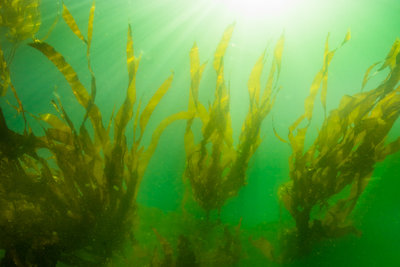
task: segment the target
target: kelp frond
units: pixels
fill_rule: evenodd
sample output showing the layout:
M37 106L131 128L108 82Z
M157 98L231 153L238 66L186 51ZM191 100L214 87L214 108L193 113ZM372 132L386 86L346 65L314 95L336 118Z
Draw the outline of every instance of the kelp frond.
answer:
M7 91L10 86L11 82L10 73L7 62L6 62L3 51L0 46L0 97L5 95Z
M39 29L41 22L40 17L39 4L39 0L1 0L0 17L0 27L5 27L7 30L6 36L11 42L16 43L25 40L29 38L33 38L36 33Z
M224 69L223 58L233 32L234 24L226 29L214 55L213 67L217 74L214 101L208 110L198 99L198 91L205 64L200 64L198 49L195 43L190 52L190 64L191 82L188 111L192 118L188 120L185 136L186 166L185 176L189 179L195 199L204 210L208 211L221 208L228 198L235 196L246 183L246 171L248 167L248 163L261 141L260 134L261 123L270 111L274 103L277 90L276 81L279 75L283 44L283 36L277 43L271 69L265 89L261 92L260 78L264 64L264 53L258 60L252 71L248 85L250 100L250 107L240 135L239 143L235 149L233 144L232 129L229 108L230 99L224 78ZM194 118L199 118L202 124L202 138L200 142L195 144L192 126Z
M44 128L45 136L39 137L28 131L22 135L15 133L7 127L4 117L0 116L2 124L1 135L10 142L1 142L0 165L2 176L0 187L2 194L0 201L3 212L0 221L3 230L0 239L1 248L6 250L6 257L14 257L13 261L21 260L28 264L43 264L36 259L27 259L22 253L45 254L48 249L54 254L55 261L60 260L76 265L81 258L76 256L68 257L80 250L90 253L93 261L103 262L130 237L135 214L137 192L146 167L154 152L162 132L169 124L177 119L187 118L186 114L176 114L164 120L154 132L151 142L147 148L142 146L141 141L151 115L171 85L173 75L169 76L152 97L141 114L134 115L134 106L136 102L136 74L140 60L134 53L131 27L128 28L126 52L127 56L128 84L126 96L113 121L113 136L109 136L109 127L104 127L101 111L95 103L96 87L96 79L90 64L90 49L92 37L95 6L94 1L90 11L87 37L82 34L70 12L63 5L63 18L73 33L87 45L86 55L91 76L91 86L90 93L80 81L78 74L60 53L48 43L37 40L28 44L47 57L57 68L67 81L77 101L85 110L85 115L80 127L76 128L58 98L52 102L58 116L50 113L40 115L38 120L49 125ZM132 147L128 149L126 133L127 124L135 117L134 127L140 127L140 135L134 139ZM7 66L2 60L1 64L2 72L2 93L11 81ZM17 250L24 244L33 244L28 252ZM38 154L38 149L45 149L50 156L45 158ZM94 131L93 139L87 127L88 122ZM12 152L18 142L19 151ZM36 219L32 222L27 216L31 216ZM21 235L20 230L28 231Z
M335 50L329 52L327 40L325 49L323 66L316 76L311 86L310 93L305 102L305 113L289 127L289 139L293 152L290 158L290 181L283 185L279 191L279 197L296 222L296 237L297 241L294 255L289 256L300 256L309 251L314 243L322 239L336 237L351 233L358 233L349 220L349 216L353 210L359 197L366 187L373 172L375 163L384 160L386 156L400 150L400 137L392 143L386 144L386 138L390 130L400 114L400 88L396 87L400 78L400 66L398 41L395 42L381 69L389 67L389 73L386 79L375 89L350 96L344 96L338 107L330 112L329 116L325 119L316 139L310 148L304 151L305 136L313 113L313 107L317 92L321 88L322 102L326 102L327 70ZM305 127L300 128L300 123L304 120L308 121ZM316 217L312 213L317 207L320 211ZM370 67L364 77L369 77ZM340 193L340 198L332 199Z

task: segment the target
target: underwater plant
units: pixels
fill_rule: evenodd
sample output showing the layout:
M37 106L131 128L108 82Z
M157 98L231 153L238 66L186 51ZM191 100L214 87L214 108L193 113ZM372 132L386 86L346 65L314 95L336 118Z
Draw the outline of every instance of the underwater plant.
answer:
M29 38L33 38L35 33L38 31L41 23L40 17L39 6L39 0L1 0L0 17L0 27L3 27L7 29L6 37L12 42L15 43L25 40Z
M141 180L163 131L174 119L174 115L162 121L153 133L151 143L145 148L141 142L147 125L154 110L170 87L173 77L173 73L168 77L152 97L140 114L140 102L135 115L133 111L136 100L136 74L141 57L135 57L130 25L128 29L126 51L129 80L126 98L114 117L104 127L101 111L95 103L96 89L96 79L90 63L90 48L92 39L95 5L93 1L89 17L87 38L82 34L67 7L63 5L62 17L74 34L86 44L87 48L86 54L91 78L91 94L80 81L77 73L61 54L48 43L36 40L28 45L44 55L56 66L70 86L78 102L86 111L80 127L73 125L58 96L52 103L58 115L47 113L35 118L40 122L44 122L49 126L43 127L44 136L35 135L25 121L25 131L19 134L8 127L3 113L0 108L0 226L0 249L5 249L5 256L1 262L0 266L55 266L58 261L74 265L88 265L98 263L105 263L125 242L134 240L132 232L136 208L136 199ZM9 71L1 50L1 77L2 95L12 85ZM133 131L132 146L128 147L125 131L133 117ZM17 97L23 115L22 104ZM113 134L109 133L113 123Z
M305 102L305 112L289 127L289 143L293 151L289 160L290 170L290 180L281 186L279 190L279 197L285 208L289 211L295 222L295 229L289 230L284 239L284 259L289 260L302 256L310 252L314 244L324 239L335 238L352 233L359 234L358 230L353 225L350 217L360 196L365 189L374 170L374 165L388 156L400 150L400 136L395 141L387 143L387 135L400 114L400 87L398 83L400 76L400 41L396 40L378 72L388 69L388 75L379 86L372 90L342 97L339 106L331 111L329 116L325 118L316 138L311 146L305 150L305 137L313 115L313 109L317 93L321 87L321 100L325 111L328 72L328 68L336 49L329 50L327 38L322 69L316 75L310 89L310 93ZM374 64L367 70L362 85L362 89L369 79L371 70L378 64ZM350 40L349 32L342 44Z
M34 39L41 25L41 18L39 8L40 0L2 0L0 4L0 30L5 32L4 35L12 45L11 51L8 55L7 61L11 64L13 58L18 45L23 41L30 38ZM0 97L4 93L0 90ZM50 30L48 34L52 31Z
M246 184L246 171L248 167L249 161L261 142L260 129L262 122L269 113L274 104L277 93L279 89L276 83L279 77L284 38L280 38L276 45L271 68L264 90L262 91L260 81L264 65L265 51L261 56L253 68L248 83L248 89L250 101L250 106L240 134L239 141L236 147L234 145L229 107L229 90L225 83L223 58L235 26L231 25L226 29L214 55L213 67L217 75L214 100L208 109L198 100L200 82L205 64L200 64L198 48L195 43L190 52L190 64L191 82L188 109L188 113L192 115L188 120L184 140L186 155L186 165L185 176L190 182L194 198L199 205L206 211L207 217L211 210L220 210L228 199L238 194L239 190ZM192 127L195 118L199 118L202 125L202 136L200 142L196 144Z

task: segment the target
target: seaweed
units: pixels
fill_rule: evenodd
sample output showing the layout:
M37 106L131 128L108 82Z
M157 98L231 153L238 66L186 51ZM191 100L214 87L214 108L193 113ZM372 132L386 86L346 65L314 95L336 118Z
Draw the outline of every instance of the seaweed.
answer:
M34 39L41 25L41 17L39 9L40 0L2 0L0 8L0 29L3 28L5 32L5 36L12 45L8 56L6 60L10 66L17 48L20 43L30 38ZM0 96L5 94L4 88L0 88ZM5 78L2 75L1 79Z
M0 27L4 27L7 28L6 36L11 42L16 43L25 40L29 38L33 38L39 29L41 23L39 7L39 0L2 0L1 4L0 15Z
M52 102L57 114L47 113L37 117L38 122L48 124L43 128L44 136L36 136L29 127L21 134L9 129L0 108L0 167L1 171L0 188L1 195L0 202L1 211L0 223L2 230L0 234L0 248L6 250L2 265L28 265L55 266L58 260L73 265L87 265L104 263L126 242L131 239L133 227L135 223L136 199L141 180L162 133L169 124L184 115L175 114L162 121L153 133L152 140L146 148L141 144L147 124L154 110L170 87L173 77L172 73L159 88L141 113L137 112L134 117L133 109L136 102L136 74L141 58L134 55L133 42L130 25L127 34L127 66L129 77L126 98L113 119L109 123L108 127L104 127L101 111L95 103L96 89L96 79L90 64L90 49L92 37L95 6L94 1L90 11L87 38L83 36L67 7L63 5L63 18L73 33L87 45L86 55L91 76L91 94L80 81L77 73L59 52L45 41L36 40L28 45L48 58L62 74L70 86L78 102L85 110L84 118L78 129L72 122L58 97ZM1 72L3 89L7 84L12 86L10 74L2 57ZM126 128L133 117L134 134L131 148L127 145ZM109 129L113 122L114 127L112 136ZM136 136L137 128L141 129Z
M192 115L188 120L184 140L186 155L186 164L185 177L189 180L195 200L206 212L207 216L211 210L220 210L228 199L237 195L239 191L246 183L246 171L248 167L249 161L261 142L260 129L262 122L269 113L274 103L279 88L276 84L279 77L284 38L280 38L276 45L271 68L265 88L262 92L260 79L264 65L265 51L260 57L252 70L248 84L248 89L250 101L250 107L240 133L238 145L234 146L233 142L231 121L229 109L229 90L225 83L223 58L235 26L231 24L225 31L214 55L213 66L217 76L213 103L208 109L198 100L198 96L201 77L206 64L200 64L198 48L195 43L190 52L190 64L191 82L188 109L188 113ZM200 119L202 126L202 140L196 144L192 128L195 118Z
M141 59L135 55L131 26L127 26L126 60L128 79L126 95L122 104L106 123L96 102L97 88L96 76L91 64L91 49L94 25L95 3L90 8L87 33L82 33L67 6L62 5L61 17L72 32L86 46L83 52L90 75L90 89L82 83L78 73L52 45L35 37L40 25L39 0L3 0L0 12L0 27L8 28L7 37L14 46L7 58L0 46L0 96L4 97L10 88L17 102L14 107L25 123L24 131L19 132L10 128L0 106L0 249L4 254L0 266L56 266L59 261L74 266L91 266L110 263L115 256L131 249L131 255L121 257L127 265L147 263L151 266L234 266L246 256L244 237L267 258L274 262L282 263L307 255L318 242L360 232L353 223L352 214L373 173L375 164L400 150L400 137L389 143L387 136L400 114L400 40L396 41L383 63L375 63L366 70L359 94L343 96L338 107L327 113L328 70L332 59L338 48L330 50L327 37L322 68L315 77L305 102L305 112L290 126L288 142L281 138L273 127L274 135L291 146L293 153L289 159L290 180L280 186L278 194L280 201L293 218L295 228L281 229L270 224L260 226L268 229L268 238L278 232L276 239L282 241L282 247L278 249L258 232L254 238L241 229L241 219L237 227L208 219L211 211L218 211L246 185L249 162L262 141L261 126L273 107L280 89L278 85L284 42L283 36L277 41L265 85L261 85L266 52L259 57L251 72L248 83L249 107L237 143L233 139L233 130L231 124L229 87L224 78L224 57L234 30L234 25L230 25L225 31L216 49L212 66L217 76L213 102L207 107L199 101L200 84L206 65L201 63L197 44L190 51L190 84L188 109L170 116L159 123L146 147L143 143L151 116L171 86L174 77L173 73L164 81L146 105L136 99L136 75ZM184 139L186 162L184 177L190 186L193 198L207 215L207 221L186 213L176 212L168 219L166 214L148 209L140 213L136 200L142 179L164 129L177 120L186 120ZM64 77L84 113L79 124L73 123L58 96L51 102L55 112L36 116L25 110L13 84L10 66L17 44L29 39L33 40L28 44L33 51L46 57ZM313 143L307 147L306 137L313 115L315 102L319 91L324 112L324 121ZM382 73L388 71L387 77L375 89L364 91L374 73ZM39 135L31 129L26 118L30 114L43 129ZM201 133L196 133L196 122L201 123ZM133 127L133 136L127 137L129 127ZM350 38L349 32L340 46L344 45ZM139 218L142 228L136 229Z
M295 229L291 230L286 235L286 253L282 258L289 260L303 256L310 252L314 244L325 239L335 238L352 233L359 235L360 233L352 223L351 215L360 196L368 184L376 163L384 160L387 156L400 150L400 136L393 142L388 143L386 139L390 130L400 114L400 88L397 84L400 78L400 56L399 51L400 43L397 39L378 72L388 68L388 75L378 87L369 91L343 96L338 107L330 112L329 116L325 118L316 138L309 148L305 149L305 137L313 115L313 108L317 92L321 89L321 99L325 110L328 71L328 67L336 50L329 50L327 37L324 55L323 66L316 76L311 86L309 95L305 101L305 112L289 127L289 142L293 152L289 160L290 170L290 180L281 186L278 193L280 200L291 215L295 222ZM362 84L363 89L368 80L370 71L378 64L374 63L367 71ZM348 42L349 33L343 43Z
M0 46L0 97L5 95L7 91L10 86L11 82L10 73L6 59L5 59L3 50L2 50Z

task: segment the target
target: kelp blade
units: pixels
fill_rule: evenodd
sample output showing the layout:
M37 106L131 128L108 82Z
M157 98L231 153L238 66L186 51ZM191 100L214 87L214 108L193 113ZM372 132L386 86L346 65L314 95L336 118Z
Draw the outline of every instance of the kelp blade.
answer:
M36 49L45 55L58 69L63 75L69 84L76 98L81 106L88 110L90 106L89 115L97 135L100 139L103 144L105 143L106 134L102 123L102 119L101 114L98 108L95 104L91 102L91 97L88 93L86 89L80 81L77 74L74 70L71 65L67 63L64 57L53 48L53 47L46 43L37 41L33 43L29 43L30 46Z

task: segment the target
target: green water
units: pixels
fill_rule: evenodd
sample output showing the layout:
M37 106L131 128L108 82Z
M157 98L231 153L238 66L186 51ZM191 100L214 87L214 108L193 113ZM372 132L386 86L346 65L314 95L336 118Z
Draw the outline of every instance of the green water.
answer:
M212 243L223 237L225 224L233 229L240 223L241 252L236 266L400 266L399 250L400 236L399 183L400 152L377 164L370 183L358 202L352 217L353 224L363 233L360 237L352 235L319 243L310 254L291 263L280 264L269 261L248 240L277 235L282 225L294 225L290 215L279 202L277 193L280 185L289 179L289 158L292 151L290 146L279 141L272 131L272 117L277 132L286 140L289 126L304 112L304 100L315 75L321 69L326 37L330 33L329 42L331 48L339 46L347 31L351 30L351 40L337 51L330 66L327 105L328 111L337 107L341 97L359 92L365 71L373 63L384 60L394 42L400 35L400 2L396 0L319 1L315 0L289 1L276 12L265 11L265 15L244 15L223 1L213 0L117 0L111 1L97 0L91 54L91 64L97 80L96 104L100 108L105 122L109 119L115 106L119 107L124 100L128 81L126 66L126 31L131 24L135 54L142 56L136 79L138 100L146 104L165 79L173 72L174 79L170 89L155 110L144 135L143 144L148 145L151 140L151 134L165 117L187 109L190 83L189 53L195 41L199 48L200 62L207 62L200 87L199 99L206 107L212 103L216 76L212 64L214 53L222 34L228 25L236 23L232 38L224 58L226 82L230 84L230 110L232 121L233 139L236 144L249 107L247 82L253 66L263 51L267 49L267 61L271 62L273 46L283 32L285 40L279 84L282 88L277 97L274 107L262 124L261 135L263 141L251 159L247 173L247 185L223 206L219 215L213 210L207 222L205 212L191 199L187 185L182 180L185 169L184 137L186 121L178 121L166 128L151 159L141 182L137 198L138 210L136 215L135 240L151 251L158 251L161 258L163 251L153 229L166 239L176 253L180 233L199 235L206 232L204 244ZM26 111L32 114L52 112L51 100L59 96L66 111L75 125L79 126L86 111L78 103L63 75L40 53L27 45L28 39L18 45L10 67L11 78ZM44 37L58 15L59 20L46 41L62 54L76 71L86 88L90 88L91 75L87 68L85 44L74 35L60 16L62 7L58 1L41 0L41 26L36 38ZM23 120L7 102L16 103L13 93L9 90L0 101L8 126L15 131L22 132L24 125ZM89 11L93 1L64 1L82 31L86 36ZM109 266L150 266L151 257L135 258L136 252L126 245L123 255L114 256ZM305 146L311 144L320 129L324 116L318 95ZM6 56L12 49L12 45L5 37L5 32L1 31L0 45ZM378 73L368 84L365 90L375 88L384 78L387 73ZM387 137L389 142L399 137L400 124L397 120ZM41 135L43 127L30 116L29 121L34 133ZM188 202L186 213L182 211L183 200ZM127 136L132 136L132 127L128 127ZM262 84L266 82L267 74L263 73ZM5 251L0 250L0 258Z

